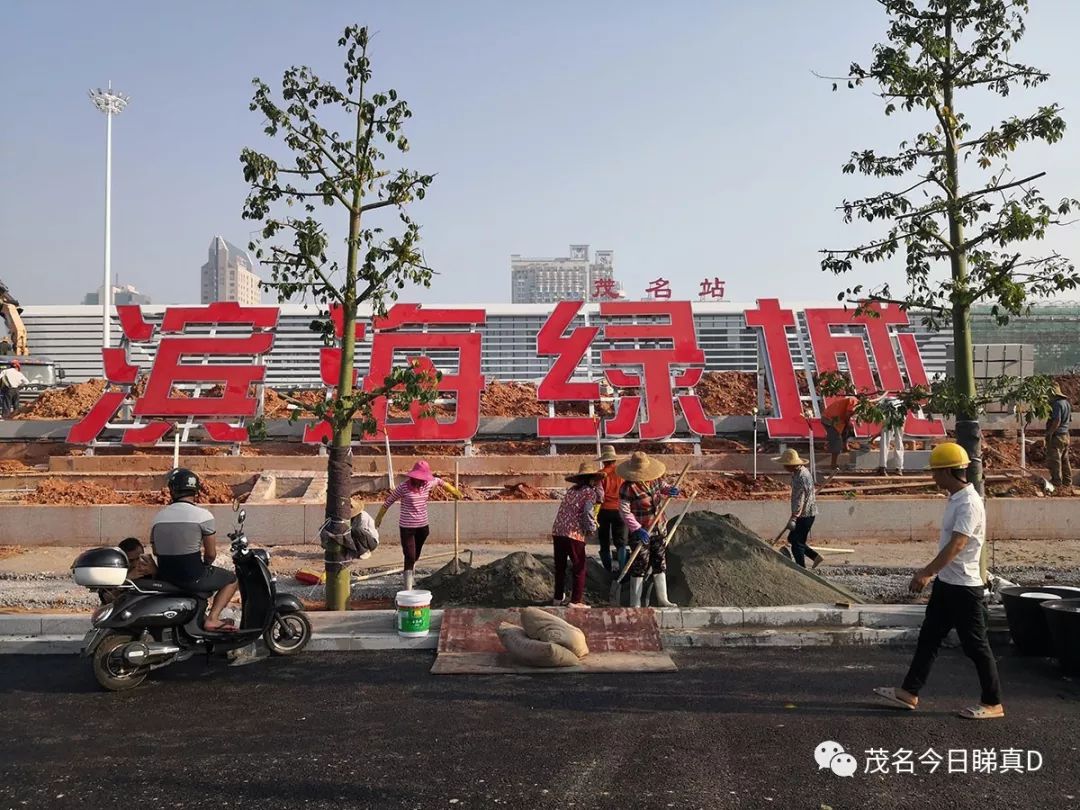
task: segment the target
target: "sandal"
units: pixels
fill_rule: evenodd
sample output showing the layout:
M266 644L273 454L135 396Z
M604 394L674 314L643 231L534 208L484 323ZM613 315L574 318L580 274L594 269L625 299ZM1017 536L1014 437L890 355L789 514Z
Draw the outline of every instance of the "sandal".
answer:
M208 622L204 622L204 629L208 632L235 632L237 628L233 619L224 619L212 626Z
M958 716L965 719L980 720L1004 718L1004 710L1002 706L990 707L980 704L963 709L959 712Z
M889 702L893 706L911 711L917 710L917 703L913 704L902 698L897 693L896 687L877 687L873 689L875 694Z

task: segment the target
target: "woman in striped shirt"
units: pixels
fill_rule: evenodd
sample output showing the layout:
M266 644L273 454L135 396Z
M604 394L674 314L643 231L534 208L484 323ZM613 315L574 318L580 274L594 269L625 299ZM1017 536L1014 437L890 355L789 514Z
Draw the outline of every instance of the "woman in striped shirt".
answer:
M403 590L412 590L414 582L414 568L429 534L428 502L431 492L437 487L442 487L460 500L462 493L451 484L435 476L427 462L420 459L408 473L405 481L396 487L385 500L375 519L376 529L380 526L386 512L393 503L400 502L399 528L404 559Z

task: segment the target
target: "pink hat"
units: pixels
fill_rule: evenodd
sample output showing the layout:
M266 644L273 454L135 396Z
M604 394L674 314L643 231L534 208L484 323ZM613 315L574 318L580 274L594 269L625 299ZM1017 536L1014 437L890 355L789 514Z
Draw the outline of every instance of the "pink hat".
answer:
M416 462L413 468L407 473L407 477L419 481L432 481L434 477L429 464L424 459Z

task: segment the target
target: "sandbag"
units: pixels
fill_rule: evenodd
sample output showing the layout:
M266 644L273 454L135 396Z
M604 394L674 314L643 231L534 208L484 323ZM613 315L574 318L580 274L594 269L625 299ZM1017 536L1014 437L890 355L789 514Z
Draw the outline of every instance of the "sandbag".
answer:
M532 639L556 644L569 650L579 658L586 656L589 652L585 635L580 629L555 615L537 607L528 607L521 611L522 625L527 636Z
M533 667L570 667L578 664L578 658L570 651L556 644L530 639L521 627L503 622L497 630L500 641L515 662Z

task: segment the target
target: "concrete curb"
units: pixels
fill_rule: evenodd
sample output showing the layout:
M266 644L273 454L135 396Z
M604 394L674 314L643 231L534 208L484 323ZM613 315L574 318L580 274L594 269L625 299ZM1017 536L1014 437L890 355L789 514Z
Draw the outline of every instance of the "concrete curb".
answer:
M776 607L655 609L665 646L672 648L723 647L906 644L914 642L925 609L919 605L858 605L848 608L820 604ZM310 651L410 650L436 648L443 610L432 610L431 633L424 639L399 638L394 629L395 612L391 610L309 614L314 630ZM84 634L91 628L87 614L0 614L0 654L51 654L78 653Z

